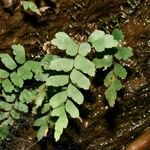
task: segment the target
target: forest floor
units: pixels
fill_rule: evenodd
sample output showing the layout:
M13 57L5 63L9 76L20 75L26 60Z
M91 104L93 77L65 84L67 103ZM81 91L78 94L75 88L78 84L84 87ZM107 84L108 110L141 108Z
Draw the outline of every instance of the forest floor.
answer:
M5 0L0 0L0 51L11 53L11 45L18 42L24 46L28 57L39 58L46 54L47 52L56 53L49 41L53 38L55 33L62 31L67 32L71 37L83 42L90 33L96 29L98 29L111 32L114 28L120 28L125 36L124 44L133 48L134 56L126 62L122 62L127 70L128 74L127 78L124 82L124 88L118 93L118 97L114 108L109 108L104 96L104 88L102 83L104 76L102 72L98 71L90 89L85 95L85 102L81 108L81 118L76 120L72 120L59 142L55 143L52 130L41 142L36 142L36 133L32 126L33 118L29 114L21 121L15 124L11 131L10 137L5 141L0 143L0 150L81 150L127 150L148 150L150 146L150 130L150 58L150 0L136 0L138 1L126 0L63 0L60 2L41 1L35 0L38 8L44 8L41 16L38 15L29 11L26 13L20 5L20 1L12 3L8 6Z

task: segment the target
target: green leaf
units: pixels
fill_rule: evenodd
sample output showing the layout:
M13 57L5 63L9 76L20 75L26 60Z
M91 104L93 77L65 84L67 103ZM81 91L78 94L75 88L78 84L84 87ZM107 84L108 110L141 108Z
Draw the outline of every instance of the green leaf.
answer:
M64 103L67 99L67 91L62 91L64 92L60 92L54 95L50 100L50 105L54 108L55 108Z
M32 79L33 75L33 74L30 70L29 66L25 65L21 66L19 69L18 67L17 73L23 80Z
M37 114L37 110L42 104L45 99L47 93L46 92L47 88L46 88L45 84L42 84L37 90L36 88L36 93L35 102L34 100L35 105L32 109L32 113L35 114Z
M66 50L67 48L68 42L72 42L72 40L66 33L62 32L59 32L55 34L55 38L51 40L51 43L56 46L61 50Z
M16 111L12 109L10 112L11 116L15 119L19 119L20 118L20 114L16 112Z
M62 116L58 118L58 119L55 124L55 134L54 132L55 141L58 141L59 140L61 135L63 131L63 129L65 129L67 127L68 123L68 119L66 115L66 113L62 114Z
M48 115L47 115L45 116L44 116L40 118L36 119L33 126L41 126L46 123L48 122Z
M104 83L105 87L109 87L114 79L115 77L113 71L110 71L106 76L104 80Z
M46 115L46 116L40 118L35 121L34 126L39 126L40 127L37 133L37 136L39 142L43 137L47 136L48 130L48 124L53 125L54 123L49 116L50 115Z
M10 111L12 108L12 104L2 101L0 101L0 109L2 109L6 111Z
M0 78L7 78L9 75L10 74L6 71L2 69L0 69Z
M13 54L15 55L15 60L18 62L16 63L23 64L25 61L25 51L23 46L19 44L15 45L17 44L14 44L11 46L13 50Z
M44 123L40 128L37 133L37 134L38 141L42 140L41 139L47 135L48 129L48 124L46 123Z
M57 59L56 59L52 61L51 62L49 69L58 71L62 71L67 72L71 71L73 67L74 61L73 59L63 58L59 58Z
M92 33L91 34L88 39L88 41L92 43L100 39L101 38L103 38L105 34L104 32L99 30L96 30Z
M54 136L56 143L60 138L60 137L63 132L63 128L61 127L56 127L55 130ZM60 121L57 123L56 121L57 125Z
M104 32L99 30L96 30L89 36L88 41L92 43L92 45L95 49L97 52L101 52L105 50L105 38L104 40L105 33Z
M13 120L10 116L8 119L8 125L11 125L11 127L14 123L14 118Z
M46 54L45 56L41 61L41 63L45 70L49 70L49 68L51 61L55 60L55 59L59 58L59 56L50 54Z
M49 119L50 121L49 115L45 115L47 116L44 116L35 120L34 125L35 126L39 126L40 128L37 133L37 137L39 141L40 140L45 136L46 136L48 131L48 127Z
M66 50L66 53L71 56L75 56L76 55L78 50L78 46L66 33L62 32L59 32L55 34L55 38L52 40L51 41L52 44L56 46L61 50Z
M9 126L7 124L6 126L0 127L0 139L3 140L4 140L8 137L9 133Z
M89 74L87 75L94 76L95 75L95 71L96 71L94 64L86 58L80 55L78 55L75 59L74 67L79 70L83 72L84 73Z
M71 80L75 85L76 83L78 87L79 86L81 88L85 89L85 90L89 89L90 85L91 84L89 79L83 74L77 70L75 69L74 68L70 75Z
M33 2L28 1L24 1L22 2L24 10L28 11L26 10L30 9L34 12L39 14L39 11L35 3Z
M22 112L27 113L28 111L28 106L27 105L20 102L16 102L14 107L16 107L14 108Z
M106 98L110 106L113 107L115 103L116 97L117 99L117 94L116 90L112 88L108 88L105 93Z
M12 80L13 84L17 86L18 87L22 88L24 83L24 82L19 75L15 72L14 72L10 74L11 82Z
M51 104L47 103L43 105L42 110L41 109L42 114L47 113L50 109L50 105Z
M118 46L118 42L116 41L112 35L106 34L104 38L105 42L105 48L110 48L117 47Z
M14 94L8 95L4 92L3 91L3 95L6 101L9 102L14 102L16 98L16 95Z
M66 128L68 124L68 119L66 113L63 113L59 118L55 124L55 131L57 127L58 129L61 128Z
M37 108L41 106L43 101L44 101L46 94L46 89L45 84L43 84L36 90L37 94L35 98L35 107Z
M72 98L76 103L80 105L81 104L83 103L84 99L83 95L82 94L76 87L71 84L69 84L67 92L68 92L68 97Z
M30 90L24 89L21 93L19 97L20 102L24 103L28 103L26 104L33 102L33 101L36 97L36 92L34 90Z
M11 93L14 89L14 87L12 83L12 81L11 83L9 79L5 79L2 83L2 86L5 92Z
M77 107L69 100L67 100L65 107L67 112L69 113L72 118L79 118L79 111Z
M55 141L58 141L59 140L64 128L66 128L68 124L68 119L66 114L64 105L61 105L61 106L57 108L52 111L51 116L58 116L59 117L55 124L55 134L54 132Z
M127 60L129 57L133 56L133 53L131 48L125 47L118 47L117 50L118 50L116 54L115 53L115 57L119 60L124 59L122 60Z
M110 55L105 55L104 57L100 59L96 58L93 60L94 65L95 63L96 68L102 68L102 67L106 68L111 66L113 61L113 57Z
M122 31L117 28L113 30L112 34L115 40L120 41L122 41L124 39L124 35L123 35Z
M100 39L96 41L93 43L92 44L96 51L99 52L103 52L105 49L105 42L104 38L100 38Z
M8 69L13 70L17 67L16 63L15 62L11 57L9 54L0 54L1 60L2 62Z
M76 44L73 40L72 42L68 42L68 46L66 50L66 53L71 56L75 56L77 54L78 50L78 44Z
M9 117L9 112L0 112L0 121L1 121Z
M121 81L116 78L116 79L113 80L111 85L110 88L117 90L117 91L121 89L122 88L122 84Z
M39 73L37 73L34 77L36 81L46 81L48 78L49 74Z
M127 72L125 68L121 65L116 63L114 67L114 71L115 75L119 76L121 79L125 79L127 75Z
M27 61L24 65L27 67L29 67L29 68L32 72L36 74L39 73L43 72L41 63L36 61L30 60L31 61Z
M5 127L3 126L11 125L11 127L14 123L14 118L13 120L10 116L9 118L1 123L0 127Z
M85 56L91 51L91 47L89 43L85 42L84 42L80 44L78 53L83 56Z
M32 106L32 114L36 115L37 113L37 109L35 105L33 108Z
M67 75L57 75L55 76L50 76L46 81L46 85L48 86L52 86L56 87L63 86L69 83L69 76Z
M52 110L51 115L53 117L57 116L58 117L65 115L66 111L65 113L65 107L63 103L62 105L61 105L58 107Z

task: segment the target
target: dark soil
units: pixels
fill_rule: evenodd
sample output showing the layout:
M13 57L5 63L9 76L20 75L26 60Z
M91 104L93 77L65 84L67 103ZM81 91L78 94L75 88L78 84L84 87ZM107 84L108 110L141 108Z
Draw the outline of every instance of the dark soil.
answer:
M132 47L134 50L134 56L129 60L125 62L122 62L128 71L128 76L124 83L124 87L118 94L118 98L114 108L109 108L104 96L104 88L101 81L104 79L104 73L102 71L98 71L95 79L94 79L90 90L85 93L85 104L80 108L81 112L81 118L77 120L71 120L68 128L66 129L59 142L55 143L53 137L53 131L50 131L47 137L40 142L36 142L36 133L32 126L33 117L29 115L19 122L15 124L7 141L0 143L0 150L83 150L146 150L150 149L150 0L136 0L137 3L132 5L127 2L127 0L61 0L61 2L55 2L35 0L35 1L39 8L49 7L39 16L29 11L24 13L19 1L0 0L0 51L11 53L10 48L12 44L19 43L25 46L28 57L39 58L48 52L55 53L56 52L49 42L53 38L55 33L60 31L64 31L71 35L74 38L80 41L84 41L91 32L95 29L99 29L112 32L110 31L119 26L125 35L125 45Z

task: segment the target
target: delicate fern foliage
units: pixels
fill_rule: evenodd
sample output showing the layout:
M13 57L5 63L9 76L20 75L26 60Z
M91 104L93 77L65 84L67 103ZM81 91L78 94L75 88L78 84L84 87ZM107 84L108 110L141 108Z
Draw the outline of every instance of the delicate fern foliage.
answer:
M92 45L97 52L102 52L107 48L112 48L117 46L118 44L118 43L114 38L113 36L109 34L105 34L104 32L99 30L95 30L89 37L88 40Z
M0 126L0 130L2 131L6 131L7 127L8 126L13 125L14 121L20 119L21 112L26 113L28 112L28 106L27 104L31 103L35 98L36 97L36 93L34 90L30 90L26 89L22 90L23 89L25 80L32 79L37 73L41 73L42 72L42 68L40 63L35 61L26 61L24 47L19 44L17 45L12 45L13 53L15 55L15 59L13 61L13 58L8 54L0 54L1 61L4 65L3 69L0 69L0 77L2 93L1 92L2 97L0 101L0 119L1 121Z
M79 44L74 42L67 34L63 32L60 32L55 35L55 38L51 41L53 45L57 46L59 49L65 51L67 55L66 56L68 57L63 58L59 58L51 59L47 68L52 71L56 71L57 74L50 75L47 79L46 82L46 86L50 86L55 88L60 87L61 87L61 91L59 91L53 95L50 99L48 104L46 105L45 105L49 111L51 106L52 109L51 114L52 117L58 117L58 118L55 124L55 140L58 141L64 129L67 127L68 123L68 114L73 118L78 118L79 116L79 111L77 107L77 105L83 104L84 98L81 92L80 93L80 88L87 90L90 86L90 81L88 77L90 76L94 76L95 74L96 69L94 64L89 60L85 57L91 50L91 48L90 44L86 42ZM51 56L51 58L55 58L53 57Z
M57 38L54 38L51 42L52 44L56 46L61 50L65 50L67 55L73 56L77 55L78 51L78 44L73 41L66 33L62 32L57 32L59 33L56 33L55 37Z
M106 69L113 66L113 67L112 71L109 72L104 80L104 84L107 89L105 93L106 97L107 100L110 106L114 106L116 98L117 98L117 91L121 89L122 87L121 79L125 79L127 75L127 71L126 70L121 64L117 63L118 61L122 60L126 60L133 55L132 50L131 48L123 47L121 47L121 43L124 38L124 36L122 32L118 29L115 29L112 33L112 35L106 34L102 31L97 30L92 33L89 37L88 40L93 46L96 52L98 52L99 56L101 53L101 58L95 58L93 61L97 69L103 68ZM108 50L109 48L109 53L107 52ZM102 45L101 43L102 41Z
M40 140L47 135L50 126L55 128L54 136L56 141L58 141L65 128L68 126L69 118L79 118L80 114L78 106L84 103L84 96L81 92L81 90L89 90L91 83L91 78L95 76L96 69L108 69L109 71L104 80L104 84L106 88L105 95L109 105L113 107L117 98L117 92L123 87L121 80L125 79L127 75L127 71L120 63L120 61L125 61L133 55L131 48L121 47L124 36L119 29L115 29L112 33L112 35L106 34L102 31L98 30L94 31L85 42L80 43L71 39L66 33L62 32L56 33L55 38L51 42L54 46L64 52L65 57L60 57L56 55L48 54L40 61L26 60L24 47L19 44L12 46L14 56L14 60L9 54L1 53L0 58L2 66L0 70L0 84L1 88L0 111L0 138L4 140L7 136L9 131L9 127L13 125L15 121L21 118L22 113L28 113L29 111L28 105L32 106L32 113L37 118L34 123L34 126L38 127L37 138ZM24 5L25 9L32 8L37 11L35 6L29 5L32 3L24 1ZM37 84L26 86L26 80L32 80L33 83L38 82L39 87L35 86ZM88 55L91 51L96 54L96 58L89 59Z
M106 34L102 31L98 30L94 31L88 38L88 42L78 43L73 41L66 33L62 32L56 33L55 38L50 42L55 46L66 53L66 57L62 58L54 55L48 54L43 58L41 62L45 70L49 71L49 75L46 79L43 88L39 90L39 99L36 103L36 107L38 108L43 105L41 112L44 116L40 118L35 121L35 126L40 126L37 134L38 140L39 140L46 135L48 126L52 124L55 126L55 131L54 136L56 141L58 141L61 135L68 124L68 116L75 118L79 118L79 111L77 106L82 104L84 101L84 97L80 90L81 89L88 90L91 83L89 77L94 77L95 75L96 69L106 68L114 68L108 74L104 80L104 84L107 89L105 93L107 100L110 106L114 106L117 96L117 92L122 88L122 84L120 80L126 78L127 73L124 67L116 62L121 60L125 60L132 56L132 50L129 48L121 48L121 42L124 37L120 30L117 29L113 31L113 35ZM86 56L91 52L92 48L96 53L101 54L101 58L97 57L93 59L93 61L89 60ZM50 98L45 98L44 91L45 89L48 93L50 92L47 87L51 87L55 90ZM45 123L43 125L42 120L41 124L37 125L37 121L44 119L45 119ZM53 118L57 118L56 122L52 122ZM107 52L109 48L109 53Z

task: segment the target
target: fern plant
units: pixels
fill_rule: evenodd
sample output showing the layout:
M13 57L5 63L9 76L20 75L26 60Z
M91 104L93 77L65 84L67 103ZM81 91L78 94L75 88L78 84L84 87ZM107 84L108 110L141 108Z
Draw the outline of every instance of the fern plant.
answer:
M91 43L97 54L96 57L93 61L97 69L101 69L102 68L106 69L110 67L112 69L106 76L104 80L104 84L107 89L105 93L106 98L110 106L114 106L116 98L117 98L117 91L121 89L122 87L121 79L125 79L127 75L127 71L126 70L120 63L121 60L126 60L133 55L132 50L132 49L127 47L123 47L122 48L121 43L124 38L124 37L123 33L118 29L115 29L112 34L113 35L107 34L106 34L102 31L97 30L95 31L89 36L88 41ZM100 55L100 58L97 57Z
M113 35L106 34L102 31L98 30L94 31L89 37L87 42L79 43L72 40L66 33L62 32L56 33L55 38L50 42L55 46L66 53L66 57L62 58L48 54L43 60L43 65L46 70L50 70L50 72L55 71L55 74L49 76L46 81L45 85L50 86L55 88L60 87L60 90L56 93L44 104L43 111L44 113L48 112L48 114L43 117L36 120L35 122L35 126L39 126L41 128L38 132L39 140L44 136L45 132L40 132L44 129L48 131L48 122L51 117L57 117L57 121L55 123L55 137L56 141L59 140L60 136L65 128L67 127L68 123L68 115L73 118L79 118L79 111L77 105L81 105L84 101L84 97L80 90L81 89L88 90L90 86L90 76L94 77L95 75L96 69L105 68L111 67L113 69L108 74L104 80L104 84L107 89L105 93L108 102L110 106L114 106L117 95L117 91L122 88L121 79L125 79L127 73L124 67L116 61L116 59L121 60L121 59L125 60L132 56L132 50L129 48L121 47L121 42L124 37L120 30L117 29L113 31ZM95 53L102 54L103 58L94 58L92 61L85 57L93 50ZM43 124L44 121L47 125ZM111 51L108 53L107 51Z
M30 89L25 89L24 84L26 80L30 80L31 79L43 71L40 63L32 60L33 61L26 61L24 47L19 44L17 45L12 45L13 53L15 57L14 61L13 58L8 54L0 54L0 58L4 69L0 69L0 76L1 90L0 111L0 134L5 132L8 127L13 125L15 120L17 120L21 118L21 112L26 113L28 112L28 104L32 102L35 99L36 93L34 90Z
M50 42L59 49L65 53L65 57L50 54L46 54L44 58L40 61L29 60L27 61L25 57L25 51L22 45L13 45L12 47L15 58L14 61L9 54L0 54L1 61L4 65L0 71L1 94L0 107L0 136L3 140L7 135L9 130L9 126L13 125L14 121L21 118L21 112L26 113L28 112L28 104L32 103L32 113L36 118L34 125L38 127L37 137L39 141L45 136L46 136L50 127L54 127L55 131L54 136L56 141L58 141L65 128L68 126L69 118L79 118L80 115L78 106L84 103L84 96L80 90L89 90L91 83L91 77L94 77L97 69L108 69L109 71L104 80L104 84L106 88L105 96L108 102L111 107L114 106L118 91L122 88L121 80L126 78L127 72L120 62L126 60L133 55L131 48L123 47L121 41L125 38L119 29L115 29L111 35L99 30L95 30L88 38L86 42L81 42L73 41L65 32L60 32L56 33L55 38ZM30 85L32 86L30 88L26 88L25 80L31 80L40 83L39 87ZM97 54L95 58L89 60L88 55L91 51Z
M50 86L55 88L60 87L60 91L52 96L47 104L45 104L46 110L50 110L50 106L52 108L51 111L51 116L54 117L58 117L57 121L55 123L55 134L54 134L56 141L59 140L60 136L65 128L67 127L68 123L68 115L69 115L73 118L79 118L79 111L77 107L77 105L81 105L82 104L84 100L84 95L80 92L80 88L81 89L89 90L90 84L89 76L93 76L95 75L95 71L96 69L94 63L87 59L86 56L91 50L91 48L90 44L86 42L82 43L79 44L74 42L67 34L63 32L60 32L55 35L55 38L51 41L53 45L57 46L60 50L65 51L66 55L67 54L65 58L62 58L54 56L49 56L51 60L46 68L47 70L56 71L56 74L50 75L47 79L45 84L46 86ZM38 124L36 120L35 125L37 125ZM45 56L47 57L43 59L46 59L48 56ZM45 125L45 129L47 129L46 127ZM43 126L43 124L40 125Z

